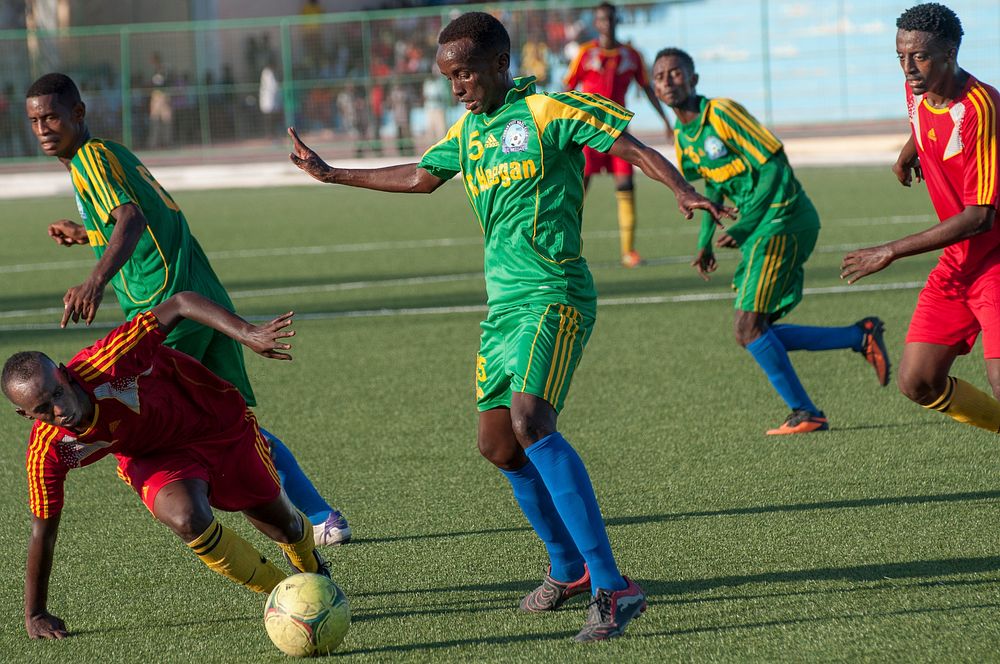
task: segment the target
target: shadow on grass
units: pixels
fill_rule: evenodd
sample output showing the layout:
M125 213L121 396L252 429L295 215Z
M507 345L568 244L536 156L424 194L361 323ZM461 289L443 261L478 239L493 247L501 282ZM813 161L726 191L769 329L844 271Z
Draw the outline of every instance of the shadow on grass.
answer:
M995 611L1000 605L996 603L986 603L982 604L960 605L942 607L935 607L876 612L871 612L848 614L839 613L835 615L755 622L727 625L706 626L654 632L643 632L637 629L631 630L629 636L635 638L646 638L724 632L799 625L804 625L847 620L861 620L870 623L873 618L898 616L919 615L950 614L966 611L991 610Z
M910 505L991 500L1000 499L1000 490L908 496L883 497L775 505L756 506L662 514L611 517L604 520L608 526L625 526L669 522L683 519L782 513L876 507L898 505ZM508 533L531 531L527 526L498 528L365 538L353 538L354 543L385 543Z
M558 640L569 640L576 632L564 631L539 634L501 635L418 643L391 645L353 650L338 651L336 655L351 655L385 653L399 653L426 650L433 650L465 646L490 645L508 645L514 643L519 643Z
M155 626L142 625L144 631L154 627L158 630L163 629L195 627L205 625L222 625L226 624L256 622L262 619L260 615L254 614L246 616L237 616L225 618L213 618L201 617L188 620L172 622L157 622ZM99 634L107 634L117 632L125 632L134 633L140 625L133 624L112 627L73 629L69 632L71 637Z
M734 575L692 580L662 581L646 581L643 585L651 595L679 595L750 584L785 583L798 583L812 581L845 581L860 582L883 581L894 579L933 578L967 574L994 572L1000 570L1000 557L989 556L976 558L950 558L935 560L923 560L842 567L829 567L743 575Z

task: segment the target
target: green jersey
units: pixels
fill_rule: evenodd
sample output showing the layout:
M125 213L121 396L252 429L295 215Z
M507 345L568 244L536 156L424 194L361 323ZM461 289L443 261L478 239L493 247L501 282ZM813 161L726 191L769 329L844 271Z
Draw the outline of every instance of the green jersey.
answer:
M596 293L590 271L582 255L583 145L605 153L626 128L633 114L602 96L575 92L538 94L532 77L516 79L502 106L490 114L466 114L452 126L443 139L426 151L419 165L440 179L449 179L459 173L484 235L485 249L484 263L488 303L491 309L531 303L564 303L593 314L596 309Z
M725 231L741 244L767 221L767 233L776 231L775 225L780 225L783 232L793 232L800 228L817 228L816 214L802 215L792 213L800 204L811 207L787 160L782 143L744 108L734 101L722 98L709 99L701 97L699 115L687 123L677 123L674 130L678 164L685 178L690 181L701 179L706 180L706 196L717 203L728 197L739 209L740 220ZM707 213L703 218L699 248L709 248L715 225Z

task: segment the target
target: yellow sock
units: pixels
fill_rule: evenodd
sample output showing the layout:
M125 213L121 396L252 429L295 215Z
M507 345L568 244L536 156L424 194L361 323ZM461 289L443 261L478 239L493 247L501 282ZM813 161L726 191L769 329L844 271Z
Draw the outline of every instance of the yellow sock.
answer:
M235 533L214 519L209 527L198 538L187 544L197 556L213 571L251 589L256 592L268 593L288 575L265 559L251 544Z
M306 572L316 573L318 569L318 563L313 553L315 547L312 523L300 510L299 515L303 525L303 538L298 542L286 544L282 543L277 543L288 557L291 564L297 569Z
M948 376L948 384L944 393L934 402L924 407L944 413L959 422L985 429L995 433L1000 432L1000 401L960 379Z
M616 192L618 215L618 222L620 235L621 251L623 257L634 250L634 236L636 224L636 218L634 192L633 190L620 190Z

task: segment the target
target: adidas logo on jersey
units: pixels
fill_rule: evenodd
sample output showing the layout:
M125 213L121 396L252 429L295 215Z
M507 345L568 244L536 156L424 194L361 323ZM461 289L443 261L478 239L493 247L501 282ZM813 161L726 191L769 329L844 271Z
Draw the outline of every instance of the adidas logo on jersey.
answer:
M937 138L936 133L934 128L931 128L929 132L928 133L928 138L933 141L937 141Z
M491 134L487 138L484 143L485 148L495 148L500 146L499 141L495 137L495 136Z

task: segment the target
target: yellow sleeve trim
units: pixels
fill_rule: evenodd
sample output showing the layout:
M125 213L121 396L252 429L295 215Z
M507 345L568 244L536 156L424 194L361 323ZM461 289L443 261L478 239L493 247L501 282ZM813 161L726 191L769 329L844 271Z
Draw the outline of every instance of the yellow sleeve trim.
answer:
M548 124L556 120L572 120L585 123L592 126L614 138L618 138L622 131L605 123L586 111L562 102L555 98L542 95L533 95L525 98L525 99L533 114L539 135L543 133Z

